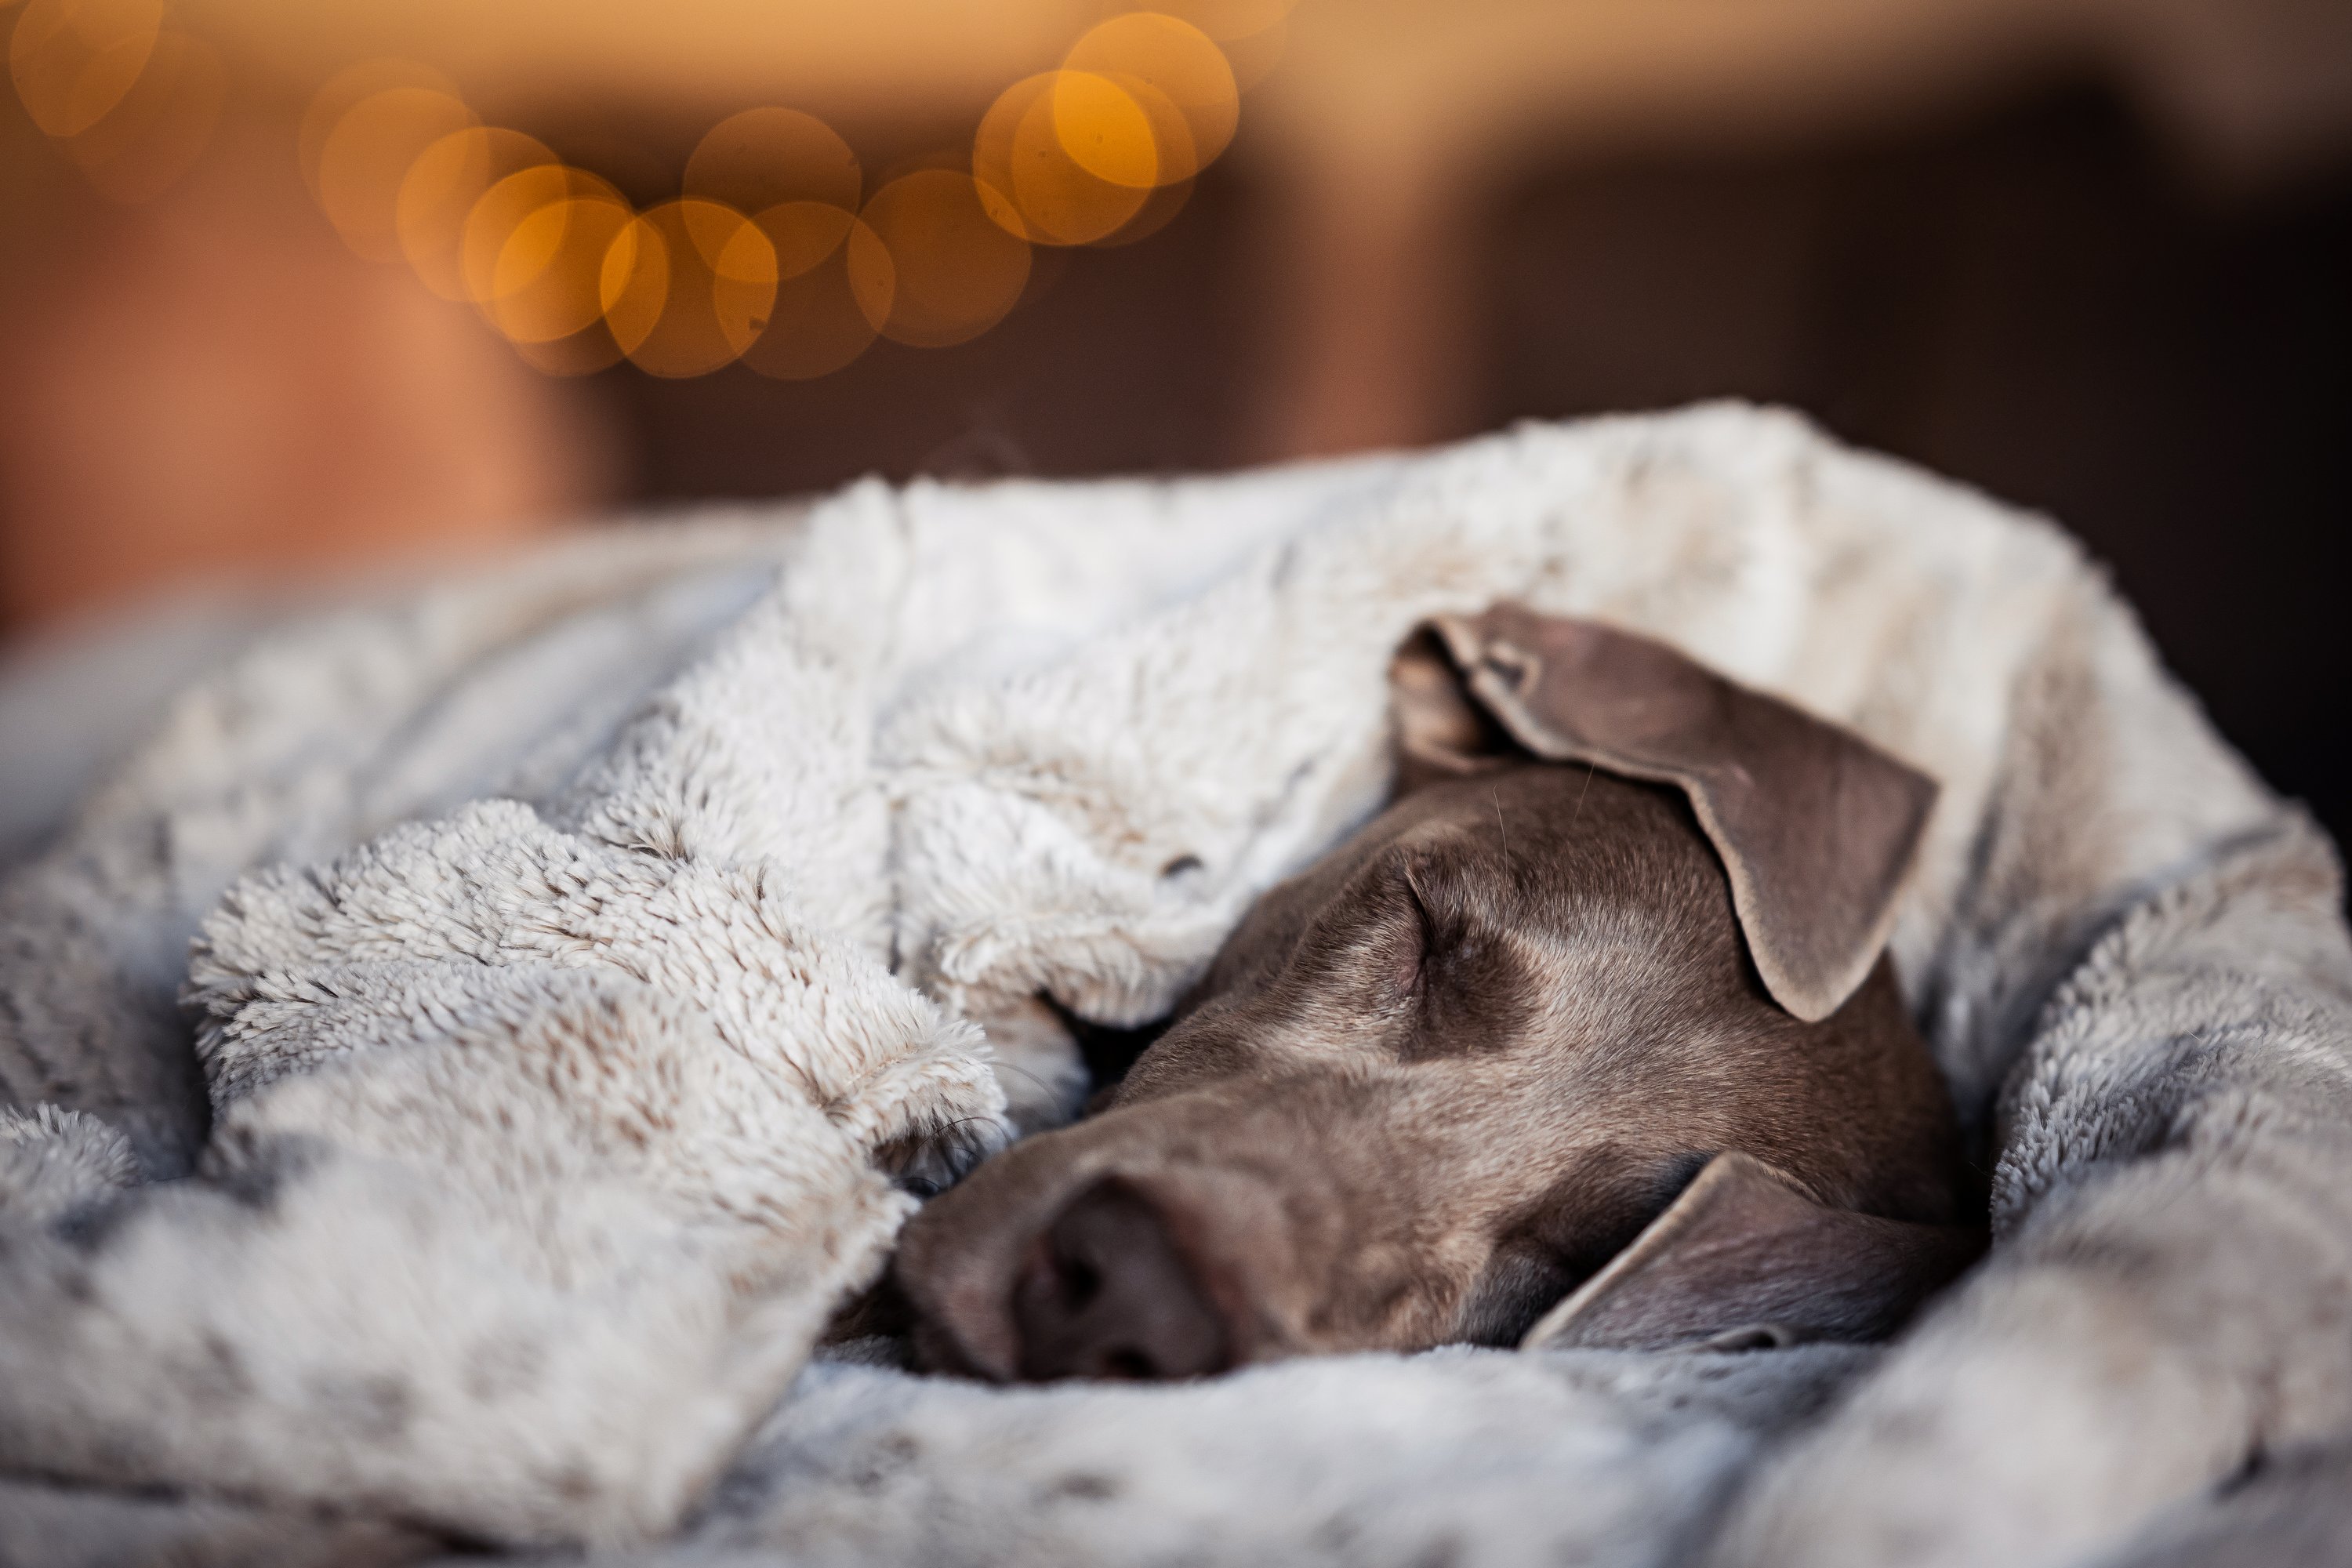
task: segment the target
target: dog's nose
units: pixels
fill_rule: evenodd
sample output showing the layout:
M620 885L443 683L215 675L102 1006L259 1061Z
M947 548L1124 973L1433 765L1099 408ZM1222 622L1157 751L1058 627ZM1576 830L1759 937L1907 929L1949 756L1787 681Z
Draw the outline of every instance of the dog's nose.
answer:
M1085 1189L1063 1209L1034 1244L1016 1279L1013 1312L1020 1342L1019 1370L1024 1378L1171 1379L1208 1374L1231 1365L1231 1335L1171 1232L1167 1215L1150 1194L1114 1176Z

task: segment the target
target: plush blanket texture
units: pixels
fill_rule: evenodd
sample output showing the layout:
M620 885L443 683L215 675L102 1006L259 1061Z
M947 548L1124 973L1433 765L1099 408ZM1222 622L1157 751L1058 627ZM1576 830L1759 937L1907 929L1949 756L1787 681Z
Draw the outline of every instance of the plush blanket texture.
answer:
M2053 529L1767 413L1725 407L1524 430L1437 453L1173 482L856 487L814 506L616 531L432 592L280 630L181 696L162 729L0 892L0 1557L48 1563L411 1562L461 1544L647 1564L1009 1563L2034 1564L2281 1561L2351 1538L2352 1366L2352 958L2332 847L2221 744L2092 566ZM898 1371L883 1343L812 1353L829 1315L876 1275L917 1188L1076 1108L1085 1072L1043 994L1107 1025L1164 1013L1255 896L1377 808L1390 782L1386 658L1419 621L1507 598L1633 626L1862 732L1944 787L1893 942L1901 975L1984 1154L1997 1240L1990 1257L1894 1347L1674 1355L1465 1351L1297 1363L1181 1387L995 1390Z

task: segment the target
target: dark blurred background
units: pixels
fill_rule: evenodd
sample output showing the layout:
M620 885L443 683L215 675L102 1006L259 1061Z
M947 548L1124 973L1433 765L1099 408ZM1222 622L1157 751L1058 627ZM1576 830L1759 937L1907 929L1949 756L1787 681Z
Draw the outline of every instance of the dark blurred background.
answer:
M968 170L997 96L1129 8L1073 2L976 6L685 4L659 26L614 3L499 8L187 0L163 17L205 52L215 109L166 148L184 167L138 184L38 118L40 81L7 110L0 312L0 634L25 640L201 580L317 575L417 550L499 546L617 508L824 489L865 473L982 477L1194 468L1455 437L1508 423L1739 395L1798 406L1832 430L2058 518L2110 565L2172 664L2273 783L2352 830L2341 714L2352 694L2352 641L2340 629L2352 503L2352 0L1925 0L1895 9L1832 0L1466 0L1449 5L1211 0L1170 10L1230 58L1238 133L1179 169L1162 144L1152 208L1095 243L1064 245L1034 219L1017 302L942 347L886 310L871 347L814 379L622 358L603 327L519 355L498 307L438 300L404 267L358 257L304 185L297 144L341 108L337 72L391 56L419 62L485 122L525 130L634 211L676 197L698 137L729 114L766 102L810 111L838 130L864 166L863 212L908 280L921 272L876 195L908 170ZM1141 66L1133 100L1158 113L1190 89ZM155 5L156 0L18 0L21 28L37 8Z

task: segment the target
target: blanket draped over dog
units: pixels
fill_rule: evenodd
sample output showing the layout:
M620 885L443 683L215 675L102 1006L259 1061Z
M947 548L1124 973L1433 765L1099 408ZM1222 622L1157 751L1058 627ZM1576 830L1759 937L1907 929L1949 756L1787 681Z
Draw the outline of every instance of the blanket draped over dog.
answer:
M47 1562L404 1562L442 1546L604 1548L619 1562L1650 1563L1673 1559L1786 1564L2186 1563L2217 1541L2289 1542L2324 1527L2352 1421L2352 963L2331 847L2219 742L2092 565L2056 531L1897 465L1838 449L1786 416L1718 405L1667 416L1526 428L1441 452L1171 482L856 487L809 508L618 531L406 600L281 631L184 693L163 730L1 893L0 1559ZM811 1352L829 1315L877 1273L916 1187L1075 1109L1086 1079L1054 1007L1110 1026L1163 1015L1255 895L1377 809L1391 778L1386 663L1418 624L1505 599L1633 627L1859 732L1942 785L1892 941L1905 986L1984 1152L1997 1242L1989 1258L1892 1348L1672 1354L1462 1351L1295 1363L1182 1387L995 1390Z

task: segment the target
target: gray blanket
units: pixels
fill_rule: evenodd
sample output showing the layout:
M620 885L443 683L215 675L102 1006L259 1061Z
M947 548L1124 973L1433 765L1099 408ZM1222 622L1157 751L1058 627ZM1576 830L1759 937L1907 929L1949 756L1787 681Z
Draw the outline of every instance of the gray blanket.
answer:
M458 1543L641 1563L828 1562L2048 1563L2296 1561L2352 1528L2339 1485L2352 1445L2352 956L2332 847L2217 741L2092 568L2052 529L1761 412L1720 408L1517 432L1433 454L1163 483L856 488L811 508L616 531L426 593L281 630L179 697L159 731L0 891L0 1556L45 1563L409 1562ZM1255 894L1375 808L1389 781L1386 653L1422 618L1507 598L1635 627L1861 731L1944 785L1893 942L1900 975L1984 1152L1997 1238L1990 1257L1892 1348L1650 1356L1469 1351L1297 1363L1180 1388L994 1390L898 1371L886 1344L818 1351L824 1319L876 1273L910 1203L887 1172L947 1173L1075 1110L1084 1074L1043 994L1111 1025L1164 1011Z

